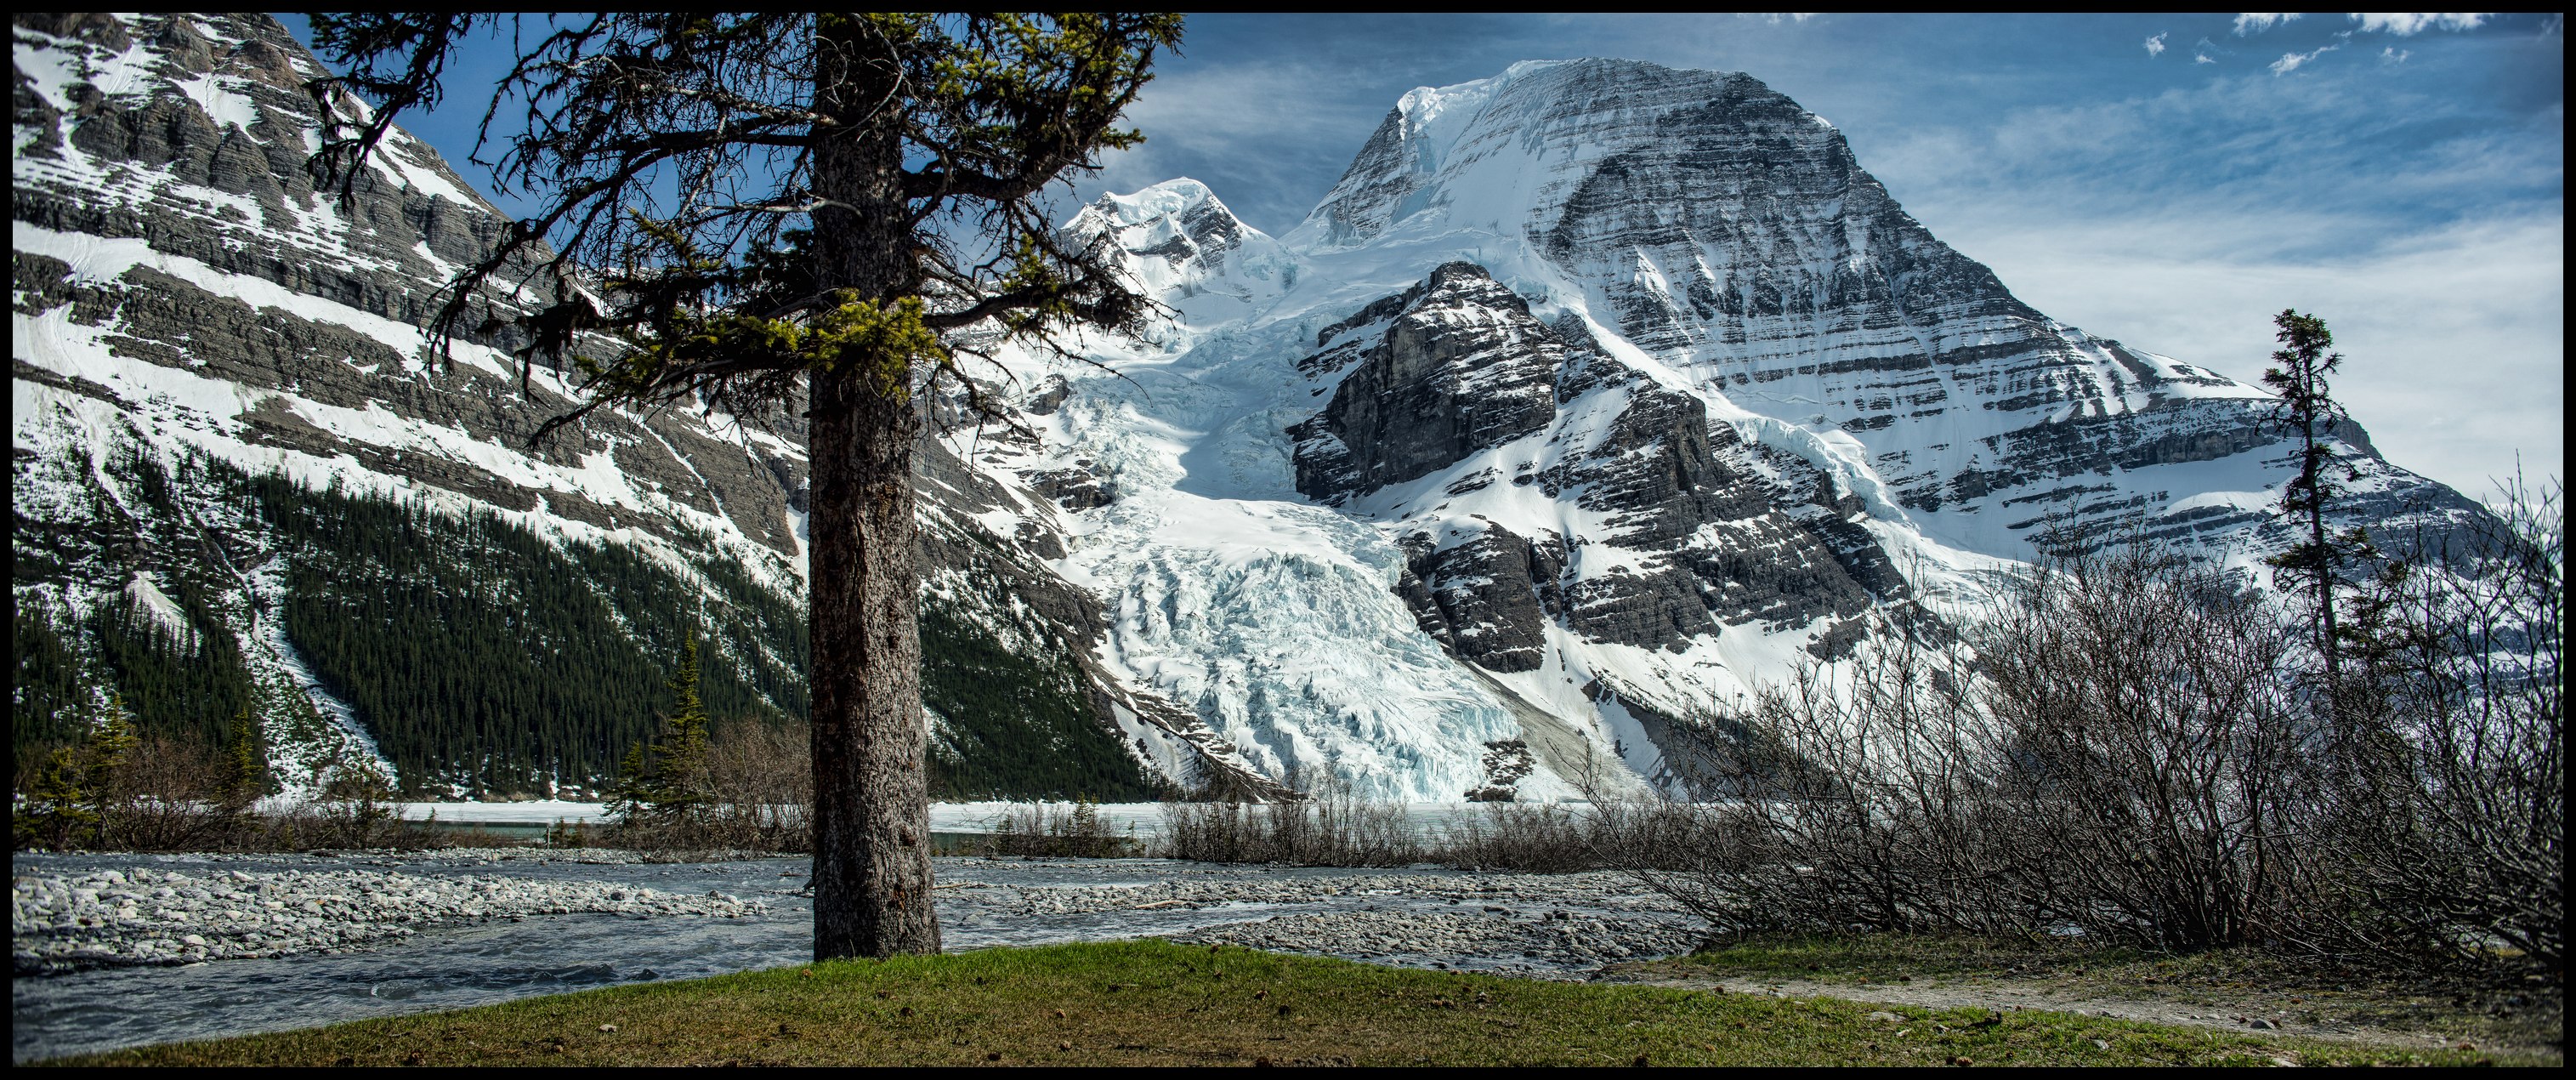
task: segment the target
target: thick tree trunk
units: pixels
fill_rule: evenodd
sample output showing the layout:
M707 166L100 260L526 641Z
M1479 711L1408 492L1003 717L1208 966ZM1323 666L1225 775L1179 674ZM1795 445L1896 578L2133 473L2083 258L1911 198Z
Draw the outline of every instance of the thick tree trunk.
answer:
M915 504L910 465L920 422L908 392L912 379L905 358L853 357L810 375L812 718L815 958L937 953L941 942L932 900L925 761L927 733L920 699ZM901 145L898 131L881 119L817 142L812 162L813 187L834 204L815 213L817 276L822 287L849 289L862 299L888 304L911 291L911 239L900 189ZM839 18L818 19L817 110L829 116L879 117L897 79L883 41Z
M842 371L813 376L811 580L815 950L817 959L938 952L941 941L933 907L925 761L927 733L920 700L915 520L910 461L918 423L910 403L876 394L864 374Z

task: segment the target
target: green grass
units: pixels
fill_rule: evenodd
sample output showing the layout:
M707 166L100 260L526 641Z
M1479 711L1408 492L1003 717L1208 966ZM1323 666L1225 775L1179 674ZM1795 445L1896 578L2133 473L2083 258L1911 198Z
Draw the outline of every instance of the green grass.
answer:
M2487 1055L2270 1039L2061 1014L1889 1009L1899 1020L1869 1019L1884 1007L1823 998L1804 1001L1644 986L1554 983L1144 941L1130 941L822 964L690 981L627 986L465 1010L63 1059L52 1064L234 1065L1119 1064L1603 1065L2019 1064L2024 1065L2263 1065L2271 1062L2477 1064Z
M2303 1023L2354 1026L2436 1035L2481 1046L2493 1043L2553 1055L2562 1035L2562 988L2540 977L2506 975L2477 978L2325 967L2248 948L2178 955L2062 942L2028 942L1881 934L1755 938L1701 954L1625 966L1629 973L1687 979L1693 976L1764 983L1795 982L1849 989L1854 996L1868 997L1874 986L2011 986L2059 998L2135 1001L2288 1016Z

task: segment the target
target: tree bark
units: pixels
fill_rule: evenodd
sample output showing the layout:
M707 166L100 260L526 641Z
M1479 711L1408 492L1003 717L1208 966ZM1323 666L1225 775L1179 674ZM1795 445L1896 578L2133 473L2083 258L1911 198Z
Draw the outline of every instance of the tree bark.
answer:
M811 582L813 754L815 804L813 873L816 959L938 952L941 940L932 904L925 762L927 733L920 701L915 506L909 466L918 422L910 404L874 393L865 376L841 370L813 376Z
M814 955L819 959L939 952L941 940L933 907L925 763L927 734L920 698L915 503L910 467L921 420L910 397L911 373L903 357L854 357L810 375L812 493L809 558L812 696ZM902 195L900 132L887 120L858 121L816 142L811 165L815 192L835 203L814 214L818 283L884 303L911 291L911 260ZM818 18L816 112L855 119L892 113L880 107L897 84L888 44L846 19Z

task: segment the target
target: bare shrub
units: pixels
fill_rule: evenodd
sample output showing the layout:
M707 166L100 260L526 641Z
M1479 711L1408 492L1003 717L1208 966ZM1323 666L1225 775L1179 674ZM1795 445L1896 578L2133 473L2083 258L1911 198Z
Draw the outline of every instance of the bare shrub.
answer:
M292 801L258 800L255 791L228 782L222 756L199 740L154 734L138 738L119 765L100 778L96 826L83 841L101 850L266 852L338 848L421 848L451 846L456 838L420 824L401 821L390 803L396 794L379 770L367 763L343 764L324 777L322 788L311 797Z
M1582 812L1561 804L1486 801L1471 816L1452 822L1443 831L1436 848L1425 853L1428 860L1463 869L1542 873L1570 873L1604 868L1617 858L1610 853L1627 850L1630 846L1609 835L1599 814Z
M1368 802L1340 794L1307 801L1263 804L1227 802L1165 804L1156 853L1164 857L1213 862L1372 867L1430 864L1490 872L1569 873L1631 865L1644 846L1629 834L1638 829L1669 826L1668 819L1688 809L1614 804L1580 806L1483 801L1474 813L1428 832L1417 827L1402 804Z
M102 846L124 850L155 851L219 850L236 845L233 834L241 832L240 807L220 793L208 765L214 758L209 748L194 740L155 735L140 739L119 774L102 823Z
M2022 854L1996 861L2005 894L2036 918L2152 948L2188 949L2302 939L2316 897L2303 847L2331 800L2324 729L2302 688L2300 639L2267 594L2145 544L2134 546L2061 558L2025 574L1976 631L1984 697L2005 743L1993 818Z
M1096 804L1086 799L1061 810L1037 803L1007 809L995 824L994 832L984 838L983 852L987 857L1112 858L1140 854L1146 847L1133 834L1119 834L1099 815Z
M1840 670L1810 661L1785 682L1765 687L1737 713L1686 718L1681 731L1700 742L1721 802L1618 808L1605 835L1632 853L1627 861L1648 885L1676 899L1722 934L1821 929L1993 931L2014 920L1999 915L1995 858L1993 795L2006 761L2003 730L1974 694L1973 655L1962 641L1929 618L1897 618Z
M1362 801L1343 791L1331 790L1309 800L1255 804L1231 801L1165 804L1160 853L1166 857L1214 862L1346 866L1397 866L1426 861L1426 853L1402 805Z
M658 813L629 815L596 834L565 832L566 842L585 845L596 843L666 853L729 851L801 852L811 851L812 776L809 727L801 723L773 724L737 720L718 729L706 754L702 771L704 791L686 805Z
M2531 965L2554 972L2563 961L2564 778L2563 731L2563 488L2555 480L2535 490L2516 478L2497 517L2446 549L2423 543L2364 590L2350 638L2360 671L2337 695L2349 729L2337 841L2348 853L2337 882L2348 890L2339 943L2350 949L2415 954L2434 960L2482 962L2498 958L2501 945Z
M2313 639L2266 591L2143 544L2057 558L2023 573L1960 639L1899 618L1841 668L1810 665L1732 713L1688 718L1678 728L1712 765L1722 800L1639 811L1601 836L1627 849L1624 863L1724 933L1866 930L2082 936L2165 951L2248 945L2350 963L2484 963L2517 955L2552 971L2563 954L2562 541L2554 489L2478 542L2473 558L2384 573L2349 626L2362 664L2330 686Z
M1157 853L1166 858L1219 863L1263 862L1269 846L1255 834L1257 822L1253 820L1258 805L1234 800L1201 802L1170 802L1160 807L1163 820Z

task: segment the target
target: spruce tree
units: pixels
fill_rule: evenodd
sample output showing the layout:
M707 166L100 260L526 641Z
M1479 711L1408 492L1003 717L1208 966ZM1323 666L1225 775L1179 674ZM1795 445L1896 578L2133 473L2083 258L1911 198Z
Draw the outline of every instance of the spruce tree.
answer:
M654 746L650 793L656 816L693 822L702 816L713 796L708 774L711 745L708 730L709 718L700 696L700 659L695 635L685 639L680 666L666 684L673 694L672 710L665 722L665 741Z
M75 837L87 832L98 823L98 815L90 808L94 797L85 782L86 774L77 751L70 747L59 747L52 751L38 773L33 786L27 838L40 836L51 850L67 850Z
M2338 369L2343 357L2330 351L2333 337L2322 319L2287 309L2276 315L2277 339L2283 347L2271 355L2277 365L2267 370L2262 381L2278 395L2273 417L2299 440L2299 472L2286 483L2279 505L2301 535L2295 544L2268 560L2285 588L2304 597L2316 630L2315 636L2326 670L2329 703L2341 695L2344 636L2338 624L2337 598L2345 565L2372 555L2367 535L2356 528L2337 535L2326 525L2326 507L2342 490L2331 470L2338 452L2331 433L2345 411L2331 396L2327 377Z
M495 168L504 186L538 194L537 211L452 281L432 332L438 345L459 331L524 345L521 362L572 360L590 399L539 435L598 407L706 406L755 422L786 409L807 419L812 478L809 563L816 958L939 951L928 832L912 456L926 408L947 386L984 405L959 364L1005 340L1045 341L1082 326L1135 330L1150 305L1109 263L1102 243L1078 246L1055 230L1041 195L1050 183L1142 138L1115 126L1146 80L1155 53L1179 42L1178 16L1134 13L920 14L616 12L567 18L520 53L492 100L525 102ZM445 61L496 16L437 13L314 14L316 47L350 73L310 85L327 118L355 118L324 136L313 163L343 194L404 107L437 101ZM535 300L534 311L491 307L485 284ZM349 90L376 100L373 113L348 106Z
M105 844L113 810L122 794L124 773L130 753L139 742L126 712L122 696L111 696L107 710L83 742L78 756L83 774L83 785L91 800L90 808L99 841Z
M265 758L248 705L238 711L228 727L223 746L218 796L229 810L246 807L268 792Z
M645 746L641 743L633 743L620 762L605 794L606 813L621 823L630 823L640 818L650 816L652 808L652 789L647 767Z

